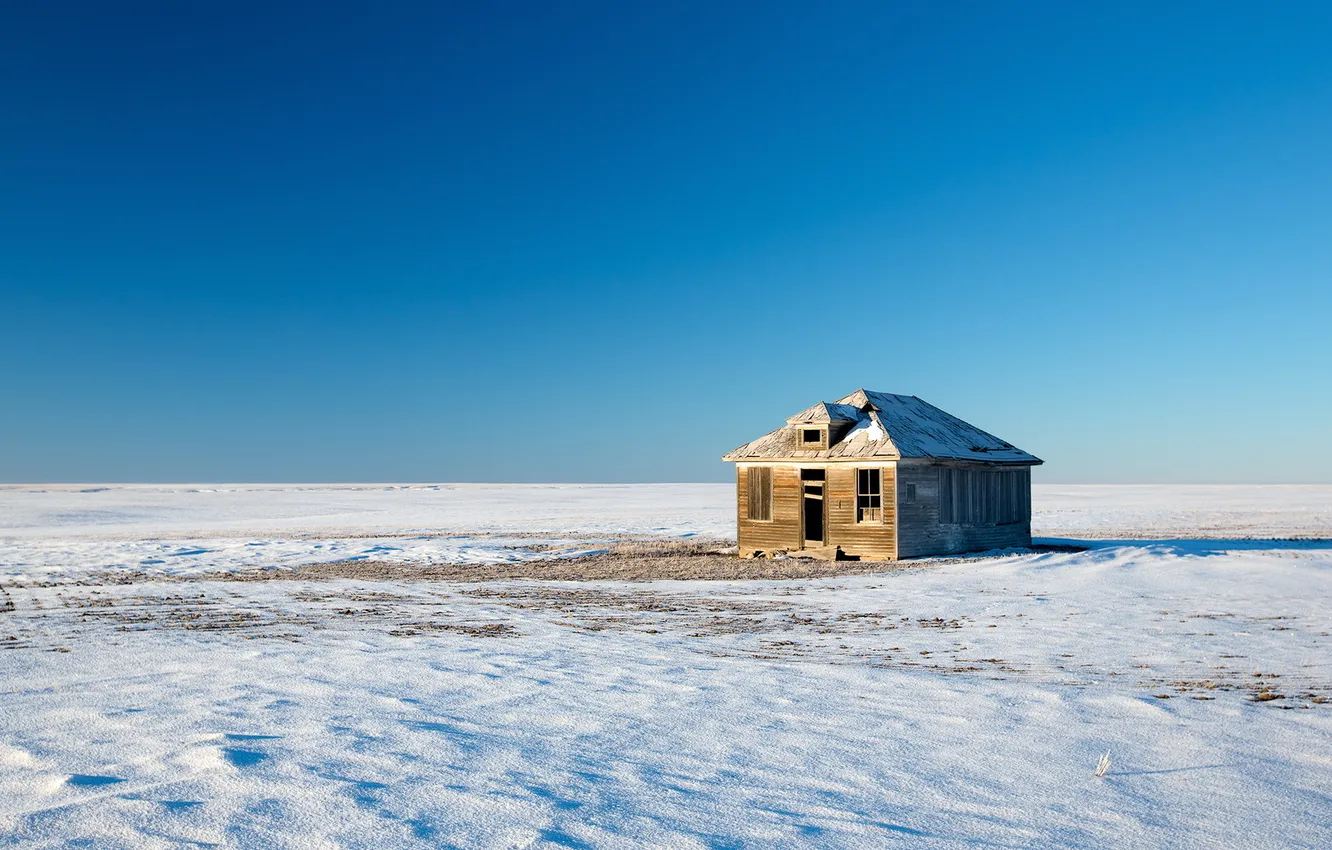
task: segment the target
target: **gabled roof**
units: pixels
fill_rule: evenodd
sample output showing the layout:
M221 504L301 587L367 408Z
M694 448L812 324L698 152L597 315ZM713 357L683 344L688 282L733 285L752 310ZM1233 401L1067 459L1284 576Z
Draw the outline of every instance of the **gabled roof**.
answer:
M722 456L727 461L754 459L947 459L1019 464L1041 464L1040 459L916 397L858 390L832 403L821 402L787 419L788 424ZM801 449L800 431L802 424L848 422L852 426L825 450Z

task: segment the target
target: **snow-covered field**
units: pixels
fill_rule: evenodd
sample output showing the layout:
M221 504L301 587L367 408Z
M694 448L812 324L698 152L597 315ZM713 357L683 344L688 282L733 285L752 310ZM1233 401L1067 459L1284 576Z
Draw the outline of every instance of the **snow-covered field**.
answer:
M1332 541L1332 487L1037 487L1036 534L1089 541L1089 551L1007 555L879 575L801 581L621 583L225 580L225 573L356 558L413 563L490 563L588 551L631 535L727 537L733 533L733 489L725 485L308 487L0 487L0 833L0 844L39 847L1048 847L1332 847ZM1092 771L1106 749L1113 764L1103 779Z
M733 488L720 485L407 485L276 486L268 485L34 487L0 484L0 580L83 575L89 569L149 569L175 575L259 566L290 566L358 558L413 563L487 563L547 557L522 545L568 542L571 553L588 549L579 540L616 538L634 534L669 536L733 536L734 528Z

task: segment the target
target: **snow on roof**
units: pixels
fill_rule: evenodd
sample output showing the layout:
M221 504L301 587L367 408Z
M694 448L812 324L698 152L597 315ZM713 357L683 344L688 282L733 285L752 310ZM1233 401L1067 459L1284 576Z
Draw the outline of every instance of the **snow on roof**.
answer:
M1040 464L1040 459L916 397L859 390L832 403L821 402L790 418L787 425L727 453L722 459L729 461L749 459L848 459L861 458L894 459L906 458L972 460L995 463ZM833 437L835 441L825 451L801 448L800 424L814 423L849 422L854 423L846 433Z
M787 423L794 424L802 422L825 423L832 421L839 421L856 422L861 414L857 405L848 404L820 402L787 419Z

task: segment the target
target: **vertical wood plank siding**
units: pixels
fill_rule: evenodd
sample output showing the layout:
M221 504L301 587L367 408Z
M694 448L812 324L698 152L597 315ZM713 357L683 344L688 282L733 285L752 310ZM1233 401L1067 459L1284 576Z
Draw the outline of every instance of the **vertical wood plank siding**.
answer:
M1030 546L1031 541L1030 468L1001 469L975 464L943 464L904 461L898 463L897 488L902 494L908 484L915 484L916 501L899 505L897 546L899 559L997 548ZM964 517L1002 516L1011 517L1011 521L962 521ZM961 480L984 482L974 486L956 483ZM940 492L952 486L951 494ZM1011 488L1005 496L1005 486Z
M768 521L772 520L772 485L771 468L755 466L748 469L748 509L747 518L751 520Z
M1016 522L1030 517L1030 469L1026 468L993 470L941 466L936 469L939 477L940 523L994 524Z

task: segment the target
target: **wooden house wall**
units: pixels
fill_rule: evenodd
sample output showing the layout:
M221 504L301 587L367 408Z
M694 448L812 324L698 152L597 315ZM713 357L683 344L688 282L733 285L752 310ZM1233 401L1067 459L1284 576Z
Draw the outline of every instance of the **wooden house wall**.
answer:
M825 546L840 546L845 553L867 559L886 560L896 557L895 510L897 489L893 464L867 463L863 464L774 464L772 474L773 500L771 521L748 520L748 464L737 464L737 526L740 555L747 556L754 552L795 551L804 547L804 534L801 514L803 494L800 470L804 468L822 468L826 470L824 494L825 518ZM856 469L872 466L882 471L882 522L878 524L856 523Z
M800 513L801 485L798 466L772 465L772 519L768 521L748 520L748 464L737 464L737 526L740 555L747 556L758 550L769 552L800 549L803 544L803 532Z
M895 519L895 468L891 465L869 464L830 464L827 468L825 499L827 503L826 544L840 546L846 554L869 560L890 560L896 558ZM882 523L856 523L856 469L871 467L881 469L882 503Z
M940 490L938 469L944 464L900 461L897 467L897 557L906 558L1010 547L1025 547L1031 544L1029 475L1026 484L1028 491L1021 522L997 525L962 523L940 524ZM990 465L960 463L948 465L964 468L993 469ZM915 484L915 502L906 501L906 487Z

